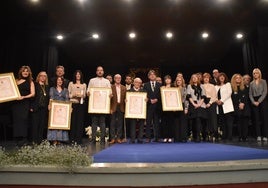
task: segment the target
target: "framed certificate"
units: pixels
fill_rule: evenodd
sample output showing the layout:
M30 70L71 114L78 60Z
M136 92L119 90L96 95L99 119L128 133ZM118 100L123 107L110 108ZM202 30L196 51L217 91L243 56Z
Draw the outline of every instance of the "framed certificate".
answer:
M125 118L140 119L146 119L147 103L146 101L147 97L147 93L145 92L126 92L126 97L125 114Z
M0 103L1 103L9 101L16 100L20 97L20 93L17 86L13 73L3 73L5 74L0 74Z
M111 88L90 88L90 93L88 105L88 113L106 114L110 114L110 100Z
M160 90L161 94L162 108L163 111L183 111L183 108L182 103L180 90L177 88L167 88L161 87Z
M57 129L66 130L70 130L71 114L72 104L71 102L61 101L51 100L50 102L50 106L51 108L49 112L49 116L48 129Z

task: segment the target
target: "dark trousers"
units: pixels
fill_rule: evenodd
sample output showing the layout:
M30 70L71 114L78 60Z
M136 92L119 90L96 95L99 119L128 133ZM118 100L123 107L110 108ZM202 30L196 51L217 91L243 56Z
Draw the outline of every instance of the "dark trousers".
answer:
M174 121L175 123L174 137L174 141L177 142L186 141L187 139L187 129L188 131L187 126L188 128L187 123L187 116L183 111L181 112L176 112Z
M118 105L116 111L112 114L111 115L110 132L111 139L116 139L114 138L121 139L122 137L123 124L124 118L124 113L120 111L120 107Z
M239 138L246 139L248 135L249 118L250 117L244 116L237 116L235 117L237 124L238 131L239 137Z
M35 143L41 143L41 142L44 138L44 130L47 128L48 124L48 118L47 120L48 115L48 111L47 107L42 107L44 108L40 108L36 111L31 114L31 127L32 141Z
M254 122L256 130L256 136L259 136L268 137L268 112L267 114L268 109L268 105L266 99L261 103L260 103L258 107L254 106L253 105L252 109L254 120Z
M106 115L102 114L95 114L93 115L92 113L92 140L96 141L96 137L97 127L100 127L100 133L101 131L100 140L101 142L105 142L106 129L105 122Z
M223 131L222 139L227 139L232 140L233 121L234 121L233 112L228 112L230 113L223 114L219 114L218 119L219 117L219 121L223 124L221 125L222 127L222 133Z
M217 122L217 116L216 107L217 107L216 103L213 103L210 107L206 109L207 111L208 116L207 117L207 127L210 134L210 136L216 136L217 134L218 127Z
M158 106L154 105L149 105L147 109L146 127L146 137L149 139L151 139L151 128L153 128L153 131L155 140L158 140L159 138L159 115L156 107Z
M192 128L193 136L194 140L200 141L198 140L200 140L200 136L202 123L202 119L199 117L195 117L197 118L193 118L192 121Z
M84 126L85 110L86 105L85 104L73 103L72 106L71 124L70 131L70 140L71 142L75 142L79 144L83 143L82 142L82 139L84 130Z
M163 111L161 120L161 125L163 132L163 133L162 137L165 138L174 138L174 134L175 124L174 119L175 121L174 116L174 112L164 112Z
M136 138L136 127L138 127L138 141L142 141L144 132L144 120L140 119L130 119L130 136L131 142L134 142Z

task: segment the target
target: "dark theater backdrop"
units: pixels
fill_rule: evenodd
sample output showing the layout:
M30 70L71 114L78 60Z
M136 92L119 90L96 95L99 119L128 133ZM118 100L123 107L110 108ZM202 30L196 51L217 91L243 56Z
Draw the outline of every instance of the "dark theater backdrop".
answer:
M95 69L98 64L104 66L105 72L111 74L120 73L124 75L132 71L144 79L148 69L153 68L157 69L162 77L167 74L174 77L177 72L183 72L186 76L187 83L190 75L195 72L211 72L215 68L227 73L229 77L234 73L251 73L253 68L258 67L262 69L264 77L267 78L268 70L268 3L263 0L235 0L231 1L207 0L105 0L87 0L82 3L74 0L41 0L37 3L33 3L29 0L7 0L2 2L1 21L0 62L0 73L11 72L17 73L20 66L27 65L31 67L35 77L39 71L43 70L47 71L50 77L54 75L56 65L63 65L66 70L66 77L71 79L73 72L77 69L81 69L85 75L86 81L95 76ZM131 31L135 31L137 36L134 40L129 39L127 34ZM244 34L244 38L240 40L235 39L235 34L239 31ZM209 36L206 40L199 37L203 31L207 31ZM167 31L173 32L173 36L170 40L164 36ZM92 32L99 32L99 39L95 40L91 36ZM65 37L62 41L58 41L55 36L60 33Z

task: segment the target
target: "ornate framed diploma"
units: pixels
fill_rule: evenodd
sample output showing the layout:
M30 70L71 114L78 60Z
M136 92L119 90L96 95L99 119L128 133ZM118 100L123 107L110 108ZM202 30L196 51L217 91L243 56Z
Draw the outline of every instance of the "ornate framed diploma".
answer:
M50 106L51 108L49 112L49 116L48 129L57 129L66 130L70 130L71 114L72 104L71 102L61 101L51 100L50 102Z
M88 105L88 113L106 114L110 114L110 100L111 88L90 88L90 93Z
M146 101L147 97L147 93L145 92L126 92L126 97L125 114L125 118L140 119L146 119L147 103Z
M0 74L0 103L1 103L18 99L20 97L20 93L17 86L13 73L3 73L5 74Z
M165 88L161 87L160 90L161 94L162 108L163 111L182 111L183 109L182 103L180 90L177 88Z

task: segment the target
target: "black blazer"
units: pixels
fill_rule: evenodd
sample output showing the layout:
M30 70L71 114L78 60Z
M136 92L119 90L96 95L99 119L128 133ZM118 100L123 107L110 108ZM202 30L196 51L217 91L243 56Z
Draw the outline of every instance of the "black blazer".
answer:
M160 90L161 84L157 82L155 83L155 87L154 92L151 87L151 82L146 82L148 83L145 83L143 88L147 93L148 100L148 104L151 104L150 100L153 99L158 99L158 102L155 104L159 104L161 99Z
M250 105L249 94L249 90L246 86L244 90L238 90L238 92L235 92L233 91L231 96L232 98L234 109L234 115L237 116L248 116L248 118L251 114ZM240 102L245 104L244 109L242 110L239 109L239 104Z

